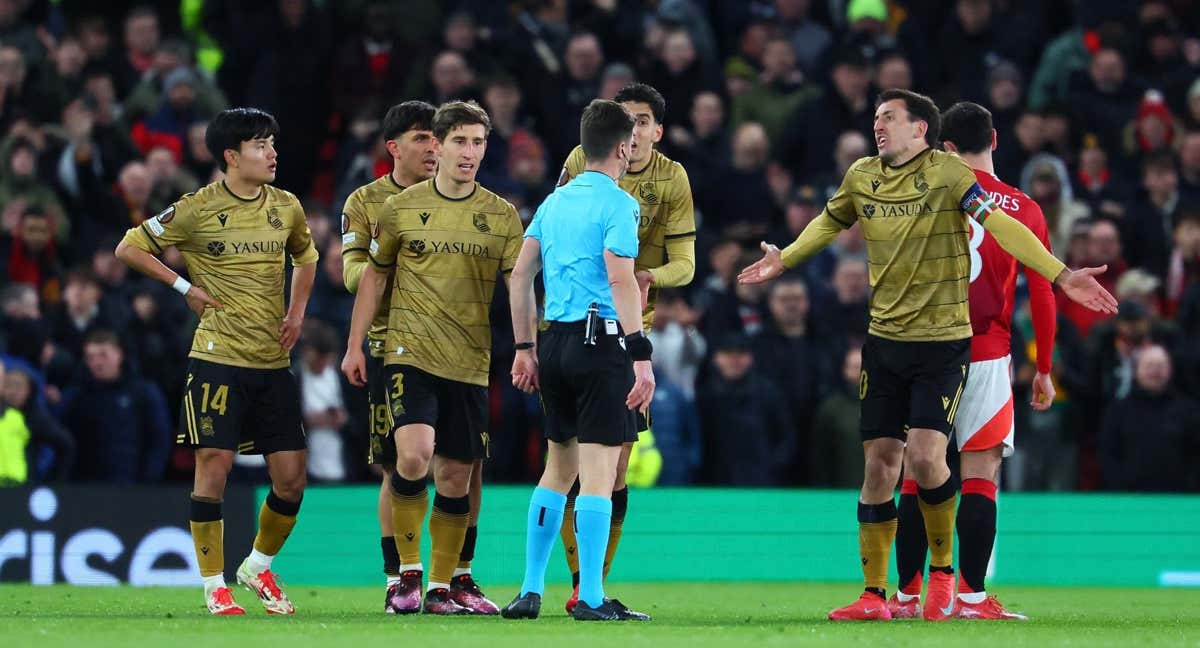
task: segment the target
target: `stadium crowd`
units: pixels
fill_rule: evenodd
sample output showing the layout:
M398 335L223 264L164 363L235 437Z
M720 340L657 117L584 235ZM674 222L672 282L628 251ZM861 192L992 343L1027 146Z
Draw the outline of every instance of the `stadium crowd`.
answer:
M690 177L699 227L697 277L686 290L662 290L653 333L658 388L652 408L654 446L663 461L629 483L857 488L863 478L857 395L869 292L864 242L855 226L814 259L768 287L735 285L736 271L757 259L760 239L784 246L817 215L853 160L872 154L874 97L882 88L910 88L931 95L943 109L963 98L991 108L998 132L997 175L1038 201L1047 218L1054 252L1072 267L1108 264L1102 283L1122 302L1117 316L1101 316L1060 298L1054 373L1059 396L1045 414L1017 407L1018 449L1003 482L1009 489L1199 491L1200 425L1200 6L1193 0L685 0L201 1L148 3L0 0L0 356L4 365L0 411L0 484L58 480L146 483L190 479L191 452L173 449L187 353L196 319L170 287L133 275L112 253L123 232L166 208L179 196L221 177L203 137L206 121L226 106L253 105L272 112L280 122L278 185L301 196L322 259L293 368L301 385L314 481L366 480L366 394L346 384L339 371L353 299L342 284L340 213L346 195L392 168L378 132L386 108L404 99L480 101L494 123L478 180L513 203L527 223L578 140L582 108L636 80L656 86L668 100L661 151L684 165ZM530 481L541 473L540 407L508 383L513 341L505 298L494 306L491 481ZM1032 324L1022 297L1015 314L1014 389L1024 403L1034 371ZM240 478L258 480L266 472L257 456L238 460ZM182 258L172 248L163 261L183 271Z

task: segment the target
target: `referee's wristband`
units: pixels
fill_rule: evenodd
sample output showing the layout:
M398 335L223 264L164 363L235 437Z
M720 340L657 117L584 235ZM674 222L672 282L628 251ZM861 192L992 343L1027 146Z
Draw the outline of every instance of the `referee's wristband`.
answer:
M639 330L624 337L625 345L628 352L634 361L647 361L651 360L653 350L653 346L651 342L644 332Z
M180 274L172 284L172 288L181 294L186 296L193 285Z
M534 342L524 342L522 343L517 343L514 345L514 349L519 351L520 350L529 350L534 348Z

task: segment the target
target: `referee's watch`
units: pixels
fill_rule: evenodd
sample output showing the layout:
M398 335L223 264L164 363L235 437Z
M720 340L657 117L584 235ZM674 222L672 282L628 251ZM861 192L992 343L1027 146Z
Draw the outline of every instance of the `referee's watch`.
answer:
M635 332L624 336L625 347L634 361L647 361L651 360L653 345L643 331L639 330Z

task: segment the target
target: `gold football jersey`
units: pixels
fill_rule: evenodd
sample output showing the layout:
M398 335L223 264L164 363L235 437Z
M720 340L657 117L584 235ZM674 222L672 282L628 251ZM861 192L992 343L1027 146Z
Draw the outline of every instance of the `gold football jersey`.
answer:
M391 296L385 350L385 364L409 365L445 379L487 386L490 362L491 330L489 311L498 273L509 274L514 267L522 242L523 227L514 206L478 184L469 196L455 200L439 194L431 178L387 199L373 233L372 262L383 268L394 269L394 284Z
M233 194L221 180L186 195L158 215L127 231L124 242L156 255L172 245L179 249L186 263L191 281L225 306L221 310L206 308L194 336L190 357L232 366L254 368L280 368L289 366L289 353L278 343L284 312L285 255L290 255L294 266L316 263L318 258L300 201L292 194L267 184L257 198L244 199Z
M406 188L395 182L394 176L390 173L358 188L347 198L343 211L341 222L343 262L344 266L369 263L369 253L372 246L371 234L378 219L378 214L386 199L401 192ZM388 273L384 295L367 335L369 352L376 357L382 357L388 319L388 298L390 298L393 279L392 273Z

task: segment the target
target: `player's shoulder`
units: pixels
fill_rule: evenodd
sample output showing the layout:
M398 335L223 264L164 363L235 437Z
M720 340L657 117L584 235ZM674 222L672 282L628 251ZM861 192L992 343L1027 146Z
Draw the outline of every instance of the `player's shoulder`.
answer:
M298 197L294 194L284 189L271 185L263 185L263 190L265 193L266 203L268 206L285 207L299 207L301 203Z
M925 167L940 169L944 176L956 176L966 174L975 175L975 170L961 157L957 153L949 152L937 149L932 149L925 163Z
M384 200L385 204L393 207L400 206L411 206L422 201L427 202L436 197L433 187L433 180L432 178L410 186L410 187L387 196Z
M517 216L518 212L514 205L508 200L496 193L477 183L475 194L472 197L472 207L486 213L502 214L506 216Z
M183 194L173 205L179 212L197 213L213 209L220 209L235 203L236 196L230 191L223 181L218 181L202 187L193 192Z
M351 197L365 204L385 202L390 197L405 191L405 188L396 183L393 176L389 173L361 186L351 193Z

